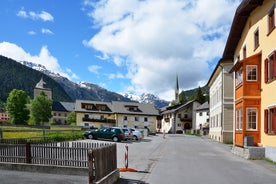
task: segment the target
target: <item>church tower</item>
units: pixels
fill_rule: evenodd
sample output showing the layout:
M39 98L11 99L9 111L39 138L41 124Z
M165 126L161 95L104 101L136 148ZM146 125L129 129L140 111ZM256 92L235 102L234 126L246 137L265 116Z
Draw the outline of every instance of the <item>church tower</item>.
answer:
M179 103L179 88L178 79L178 75L176 76L176 80L175 93L175 102L178 103Z
M46 87L46 82L44 82L43 77L42 77L38 83L36 85L34 89L34 98L38 96L39 96L42 91L48 96L48 98L52 99L52 91L51 89Z

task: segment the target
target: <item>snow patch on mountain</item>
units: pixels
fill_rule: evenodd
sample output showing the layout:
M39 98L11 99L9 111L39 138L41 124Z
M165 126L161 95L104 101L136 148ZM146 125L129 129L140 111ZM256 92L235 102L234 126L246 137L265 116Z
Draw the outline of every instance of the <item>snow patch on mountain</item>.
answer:
M84 88L89 90L93 90L96 91L100 89L101 90L107 90L103 88L94 84L93 84L86 82L81 81L76 83L71 81L65 77L64 77L57 73L55 73L49 70L44 66L40 64L36 64L31 62L25 61L18 61L19 63L33 69L41 72L55 79L59 79L59 81L63 81L63 82L67 81L67 83L69 86L68 82L72 83L70 85L76 85L80 87L80 88ZM138 95L130 93L121 93L120 95L131 100L131 101L135 101L140 103L144 103L153 104L156 108L160 108L168 105L170 103L152 94L146 93L139 95Z

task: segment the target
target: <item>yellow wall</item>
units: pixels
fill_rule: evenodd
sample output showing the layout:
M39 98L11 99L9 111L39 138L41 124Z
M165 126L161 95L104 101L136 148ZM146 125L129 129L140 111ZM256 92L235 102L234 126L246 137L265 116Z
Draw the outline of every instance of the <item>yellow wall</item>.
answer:
M156 116L150 116L132 115L120 114L116 114L116 118L117 126L122 127L125 125L132 128L136 126L138 127L136 128L144 128L145 124L146 126L147 124L151 131L155 132L156 130ZM144 121L144 117L147 117L148 121L145 123ZM127 116L127 121L124 122L124 117ZM137 117L138 119L138 121L135 121L134 117Z
M76 112L76 125L79 126L84 126L84 123L88 123L89 125L90 126L94 125L92 126L99 128L102 126L116 126L115 123L105 122L98 121L98 122L94 120L90 122L84 121L83 120L83 116L84 118L85 114L93 114L93 116L103 116L109 120L115 120L115 118L114 114L110 114L96 113L90 113Z
M261 84L262 88L261 95L261 131L260 129L261 137L261 142L263 146L276 146L276 136L269 136L264 133L264 111L268 106L272 104L276 104L276 81L272 82L269 84L264 83L264 61L270 53L272 53L276 48L276 28L268 35L267 16L268 12L272 7L275 2L274 0L265 0L262 5L254 10L250 15L244 29L242 36L238 45L235 52L235 57L240 56L241 61L243 58L243 48L246 44L247 57L251 56L260 52L262 53L262 62L261 69L262 67L261 76ZM259 33L260 45L255 51L254 44L254 33L257 29L259 27Z

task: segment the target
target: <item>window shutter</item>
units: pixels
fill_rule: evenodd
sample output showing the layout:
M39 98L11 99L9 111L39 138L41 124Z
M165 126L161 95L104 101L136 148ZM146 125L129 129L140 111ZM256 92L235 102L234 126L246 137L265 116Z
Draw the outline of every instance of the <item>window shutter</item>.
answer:
M273 112L273 130L275 134L276 132L276 107L274 107Z
M273 56L274 54L273 59L274 59L273 62L273 76L276 77L276 51L274 51Z
M268 109L265 109L264 112L264 132L267 133L268 133Z
M268 59L265 59L265 71L264 75L266 75L264 77L265 81L263 82L267 83L268 81Z

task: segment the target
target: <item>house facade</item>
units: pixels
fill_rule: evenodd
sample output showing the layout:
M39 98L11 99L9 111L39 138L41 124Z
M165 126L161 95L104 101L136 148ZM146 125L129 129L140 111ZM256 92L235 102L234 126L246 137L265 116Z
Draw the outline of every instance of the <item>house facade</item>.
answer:
M57 125L68 125L67 119L68 114L74 111L75 107L75 103L71 102L60 102L54 101L52 105L52 117L50 121L51 122Z
M162 119L162 126L161 131L167 133L183 133L183 131L188 130L196 130L196 108L197 108L201 105L198 101L193 100L184 104L180 104L172 106L167 107L161 111Z
M233 65L233 61L226 59L221 59L217 64L207 84L209 88L209 102L210 100L209 109L209 115L210 119L209 130L209 138L221 142L233 142L233 74L229 73L229 72Z
M159 112L152 104L145 104L133 102L118 102L120 101L105 102L93 101L77 100L75 105L76 119L78 126L84 126L89 127L93 126L98 128L102 126L112 126L127 127L143 129L144 128L148 129L152 132L156 132L156 123Z
M111 102L92 101L84 100L76 100L75 105L76 121L76 125L79 126L92 127L96 127L98 128L102 126L116 126L115 115L112 110L112 106Z
M0 123L4 123L9 122L9 116L6 110L4 109L0 109Z
M208 128L209 126L209 104L207 100L206 102L201 105L197 108L196 109L196 130L203 130L203 128Z
M276 160L275 154L270 154L276 151L276 98L275 94L276 86L276 51L276 43L275 41L276 37L275 24L276 19L275 14L275 0L265 0L253 1L254 0L241 3L236 12L226 46L229 56L236 62L232 70L235 75L235 145L244 146L247 137L251 137L255 146L264 146L266 149L266 157ZM237 36L241 39L236 40Z

